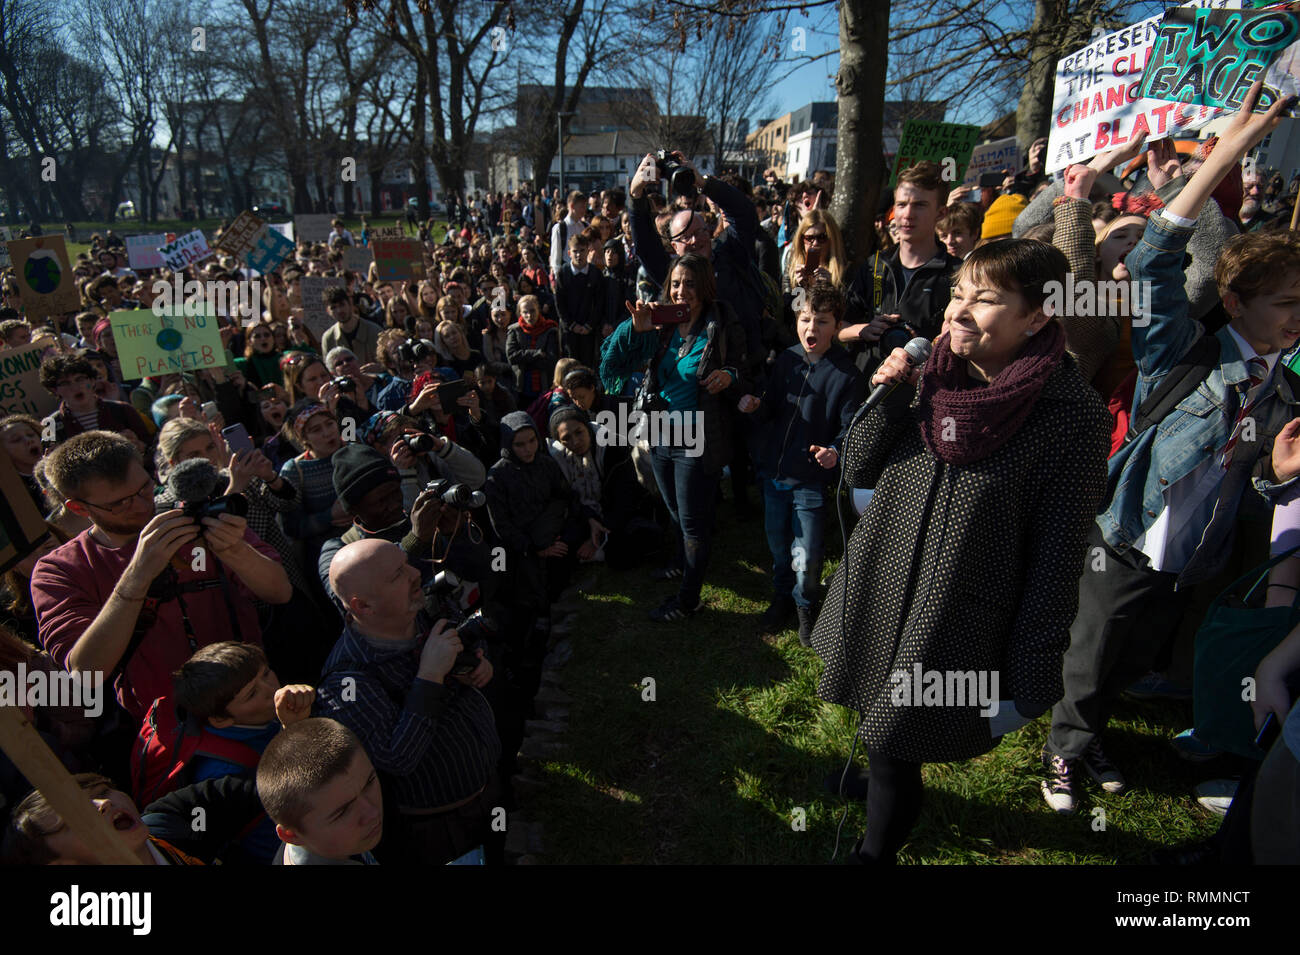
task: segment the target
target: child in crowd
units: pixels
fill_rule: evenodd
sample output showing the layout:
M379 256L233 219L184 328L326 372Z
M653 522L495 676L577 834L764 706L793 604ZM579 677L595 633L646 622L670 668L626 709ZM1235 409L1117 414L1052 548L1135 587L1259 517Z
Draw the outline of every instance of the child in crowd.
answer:
M371 851L381 840L384 818L380 778L357 737L344 725L327 718L309 718L286 728L268 744L257 769L257 792L281 842L273 864L294 865L376 864Z
M763 396L743 395L738 406L742 412L756 414L765 438L756 456L764 493L766 535L773 558L773 599L759 622L763 633L780 631L794 611L798 619L800 643L808 647L819 604L828 480L838 465L844 432L863 399L864 382L847 351L836 340L847 307L844 295L835 285L815 285L807 295L797 318L798 342L776 356Z

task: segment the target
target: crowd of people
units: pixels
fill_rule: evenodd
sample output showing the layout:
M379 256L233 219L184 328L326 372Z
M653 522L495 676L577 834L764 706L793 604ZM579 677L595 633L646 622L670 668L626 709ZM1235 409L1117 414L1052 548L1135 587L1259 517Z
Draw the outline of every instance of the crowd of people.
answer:
M836 182L828 172L793 185L700 175L686 159L646 156L624 188L450 198L443 242L423 223L423 276L394 282L343 267L343 249L374 241L369 224L306 243L264 275L222 252L184 272L201 282L259 283L261 300L251 317L220 316L224 366L133 380L120 364L109 313L152 306L162 270L130 269L121 238L98 233L74 265L83 309L62 315L32 315L10 276L4 277L4 347L48 342L39 380L59 404L46 420L16 413L0 420L1 445L46 521L46 535L5 576L0 668L101 675L113 698L97 718L67 706L29 706L27 716L142 863L474 864L503 857L494 810L514 804L509 781L543 672L573 650L553 621L555 603L581 564L607 563L611 587L635 573L676 585L647 615L657 625L687 628L704 607L713 537L730 521L771 556L771 599L754 628L769 635L791 629L826 662L818 695L858 712L869 768L834 774L836 791L867 800L867 827L852 860L892 863L922 811L922 764L978 756L1025 722L1051 712L1041 793L1053 811L1072 813L1085 801L1085 775L1113 794L1129 785L1102 745L1119 694L1160 670L1228 572L1286 544L1300 464L1300 395L1287 361L1300 338L1300 242L1242 180L1242 159L1277 122L1278 109L1254 116L1246 105L1219 139L1184 160L1166 143L1135 143L1068 169L1061 183L1043 173L1041 142L1001 188L954 189L933 161L902 169L857 263L830 208ZM1300 635L1287 623L1247 666L1257 694L1238 707L1286 729L1252 764L1213 843L1180 850L1182 858L1296 860L1300 725L1287 684L1300 672ZM0 761L8 862L94 862L94 853L7 759ZM899 704L898 675L993 673L993 699ZM843 489L872 489L834 577L822 582L827 529ZM1058 295L1068 281L1128 288L1111 309L1077 309ZM322 302L332 322L318 338L306 320L303 276L338 276ZM1273 567L1268 607L1292 607L1300 557ZM635 432L626 411L676 425ZM194 833L188 823L196 806L222 824ZM1181 746L1211 748L1209 728L1196 728Z

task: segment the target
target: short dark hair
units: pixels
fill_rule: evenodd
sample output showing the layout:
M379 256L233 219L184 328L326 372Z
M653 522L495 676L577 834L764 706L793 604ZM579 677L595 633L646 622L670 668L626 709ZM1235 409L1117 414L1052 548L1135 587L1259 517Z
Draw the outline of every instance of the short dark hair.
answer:
M255 679L267 662L265 654L258 645L234 641L222 641L200 648L172 675L175 701L178 710L199 720L205 720L211 717L229 717L226 707L249 682Z
M950 231L960 229L966 231L976 238L980 237L984 215L982 207L975 203L961 201L947 206L940 216L938 224L940 229L946 228Z
M358 738L344 725L328 718L308 718L284 728L267 746L257 766L256 787L263 808L274 822L289 829L300 829L309 807L308 800L312 794L346 771L362 747Z
M813 313L826 312L833 314L837 322L842 320L846 310L846 298L843 292L834 284L818 282L811 287L805 300L806 305L811 309Z
M599 390L599 378L590 368L584 367L571 369L563 378L562 387L567 391L577 388L589 388L595 391Z
M42 462L46 477L64 499L76 497L89 479L100 479L112 482L124 481L133 463L143 465L142 457L135 445L118 433L94 430L73 436L55 448Z
M901 170L898 176L897 185L909 184L919 189L934 191L938 194L938 202L940 206L946 204L950 191L950 184L943 178L942 169L936 162L926 160Z
M1051 283L1063 284L1069 268L1068 260L1059 249L1038 240L1006 238L992 241L973 250L965 260L954 277L954 283L963 279L982 280L997 288L1018 291L1033 308L1041 307L1048 297Z
M75 355L57 354L45 359L40 366L39 375L42 386L53 393L61 380L72 375L83 375L94 380L97 376L96 369L87 358Z
M325 289L322 298L326 306L337 304L343 302L352 303L352 296L344 286L331 286Z

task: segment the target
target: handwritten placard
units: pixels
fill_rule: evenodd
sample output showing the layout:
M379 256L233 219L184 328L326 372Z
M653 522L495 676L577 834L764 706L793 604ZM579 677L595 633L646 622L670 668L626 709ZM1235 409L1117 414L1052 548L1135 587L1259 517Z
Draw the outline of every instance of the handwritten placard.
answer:
M231 225L223 231L215 244L216 248L238 258L242 258L253 249L267 222L248 211L244 211L239 214Z
M127 380L143 377L221 367L227 364L226 353L222 343L218 319L200 302L183 306L163 309L160 315L149 309L111 312L110 316L123 376Z
M331 222L334 217L328 214L316 214L312 215L295 215L293 220L294 234L299 241L312 242L323 242L327 240L332 227Z
M272 223L261 232L245 260L249 268L263 274L274 271L286 257L293 253L295 244L292 238L287 237Z
M900 171L920 162L929 161L947 165L946 161L951 160L954 166L951 182L962 182L971 157L972 150L980 135L980 126L909 119L905 124L890 181L891 186L895 185Z
M192 264L213 256L213 251L208 245L206 238L199 228L159 247L158 251L166 267L174 271L180 271Z
M3 415L18 414L27 414L40 419L52 413L58 407L59 399L41 385L39 375L40 366L45 357L57 351L48 340L18 348L0 350L0 411Z
M1019 150L1017 140L1014 136L974 147L970 164L967 168L964 183L972 185L978 183L979 178L983 173L1007 170L1013 174L1020 169Z
M345 246L342 250L342 262L344 269L365 275L368 271L370 265L373 260L373 249L366 247L357 247Z
M404 239L376 239L373 244L374 256L378 281L386 281L420 279L424 278L424 246L418 239L408 238Z
M303 309L303 320L306 327L319 339L334 322L324 302L324 294L331 287L341 287L345 284L341 277L333 276L304 276L300 281L301 297Z
M162 268L165 264L158 248L168 243L169 239L165 233L126 236L124 240L126 245L129 266L133 269L153 269Z
M80 302L63 235L10 240L7 245L23 304L30 318L41 319L49 315L78 310Z

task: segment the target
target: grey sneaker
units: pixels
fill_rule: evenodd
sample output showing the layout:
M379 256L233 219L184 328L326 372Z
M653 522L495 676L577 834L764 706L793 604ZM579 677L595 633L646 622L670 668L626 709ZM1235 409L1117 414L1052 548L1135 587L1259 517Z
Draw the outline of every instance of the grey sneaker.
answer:
M1078 807L1080 784L1077 769L1077 761L1070 761L1058 755L1043 751L1042 760L1048 775L1041 783L1042 794L1049 807L1060 814L1073 814Z

